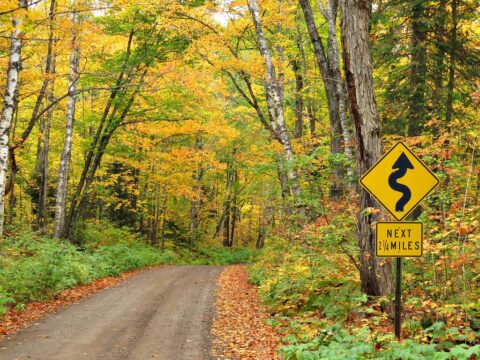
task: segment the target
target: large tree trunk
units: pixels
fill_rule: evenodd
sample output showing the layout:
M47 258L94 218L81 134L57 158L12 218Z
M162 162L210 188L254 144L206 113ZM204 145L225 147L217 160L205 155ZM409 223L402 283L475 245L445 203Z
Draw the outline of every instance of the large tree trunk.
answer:
M5 208L5 197L6 177L9 153L9 137L15 105L15 98L21 65L22 31L21 33L22 15L20 11L20 15L14 17L13 21L13 31L11 35L10 54L9 54L7 75L4 96L3 108L0 120L0 239L3 235L3 231ZM27 0L19 0L19 7L23 9L27 9L28 5Z
M256 0L248 0L248 7L252 16L259 44L259 49L265 60L266 74L266 97L270 118L275 121L274 129L277 133L284 150L284 155L288 165L287 174L290 184L293 196L294 204L300 207L301 198L301 189L299 183L298 174L293 165L295 156L291 144L290 136L287 129L284 116L283 93L283 75L281 72L277 75L262 27L258 6Z
M75 113L76 99L76 93L79 76L79 52L80 50L77 37L76 30L74 30L71 43L72 46L70 56L69 94L68 98L68 102L65 140L60 162L58 179L57 184L56 202L55 209L54 230L53 237L60 238L64 236L65 224L66 208L70 159L72 149L73 129ZM71 20L74 27L77 20L77 14L73 9ZM72 0L72 6L75 6L75 2Z
M359 174L363 175L380 157L382 153L380 137L380 124L374 96L372 67L369 44L369 23L371 2L366 0L341 0L341 20L343 55L347 86L350 103L350 111L354 126L356 139L356 161ZM392 282L391 263L386 260L380 260L375 255L374 234L372 228L372 224L380 219L378 215L364 215L363 211L370 207L378 208L379 206L365 190L360 189L360 213L358 217L357 237L360 250L360 274L363 291L369 295L386 295L392 293Z

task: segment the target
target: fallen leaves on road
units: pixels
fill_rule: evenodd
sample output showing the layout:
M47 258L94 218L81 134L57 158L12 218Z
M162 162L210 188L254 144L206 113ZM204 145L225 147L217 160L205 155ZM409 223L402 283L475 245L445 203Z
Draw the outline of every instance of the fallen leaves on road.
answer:
M215 359L269 360L280 359L276 352L279 342L278 336L272 326L265 323L268 316L262 309L259 300L257 288L248 283L248 277L244 266L237 265L227 267L219 277L216 292L216 313L212 328L212 333L214 337L212 349L212 354Z
M11 335L22 329L27 327L46 314L55 312L61 308L71 304L76 303L82 299L97 292L115 285L132 277L145 270L154 268L163 267L164 265L150 267L146 269L139 269L130 271L122 274L117 277L109 277L97 280L89 284L80 286L66 290L47 301L41 301L28 303L24 309L20 311L15 309L11 309L2 317L0 317L0 338L6 335Z

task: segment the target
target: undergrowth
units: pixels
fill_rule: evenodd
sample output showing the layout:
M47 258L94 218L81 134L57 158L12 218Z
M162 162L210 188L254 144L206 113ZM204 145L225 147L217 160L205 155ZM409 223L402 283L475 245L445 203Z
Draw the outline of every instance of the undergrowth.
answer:
M431 303L439 300L429 299L418 302L420 285L409 277L404 290L404 306L403 341L398 342L392 334L393 327L390 313L383 311L381 304L390 303L391 298L369 298L361 292L358 272L351 258L355 258L356 250L354 228L346 215L307 226L299 232L272 234L265 248L248 270L250 281L259 287L262 300L271 313L270 321L281 335L283 344L279 350L286 360L342 359L480 359L480 343L479 314L474 312L472 305L469 313L462 312L455 297L448 298L432 312ZM411 273L419 264L406 262L405 275ZM455 309L455 316L444 316L449 309Z

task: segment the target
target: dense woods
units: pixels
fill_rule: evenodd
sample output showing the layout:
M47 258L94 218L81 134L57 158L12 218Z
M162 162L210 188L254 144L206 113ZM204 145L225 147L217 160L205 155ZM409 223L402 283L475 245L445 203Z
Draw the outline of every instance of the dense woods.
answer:
M341 358L347 353L332 350L337 346L361 358L375 357L377 352L388 351L393 358L408 358L402 351L426 358L479 355L480 307L480 230L480 120L480 27L476 0L319 0L177 1L5 0L0 3L0 91L2 98L0 132L0 310L43 296L42 289L16 291L9 277L38 254L54 258L57 250L71 254L61 261L77 264L66 272L74 280L49 287L50 292L137 267L210 255L215 247L257 249L249 272L285 337L282 355L289 359ZM440 187L409 216L425 223L424 257L405 261L405 334L416 342L397 344L385 335L391 323L389 301L393 290L392 261L374 256L374 224L390 217L369 194L358 186L358 180L397 140L405 141L440 178ZM108 264L110 270L95 268L97 259ZM133 250L139 259L125 261Z

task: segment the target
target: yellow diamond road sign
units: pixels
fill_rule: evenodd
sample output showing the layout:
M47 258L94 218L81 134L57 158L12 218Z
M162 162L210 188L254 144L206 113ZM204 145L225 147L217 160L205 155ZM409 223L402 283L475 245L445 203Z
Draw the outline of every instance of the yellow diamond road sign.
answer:
M391 213L396 220L400 221L406 217L438 184L439 180L423 162L413 154L413 153L403 142L398 142L373 166L369 170L360 180L361 186L366 190L387 210Z

